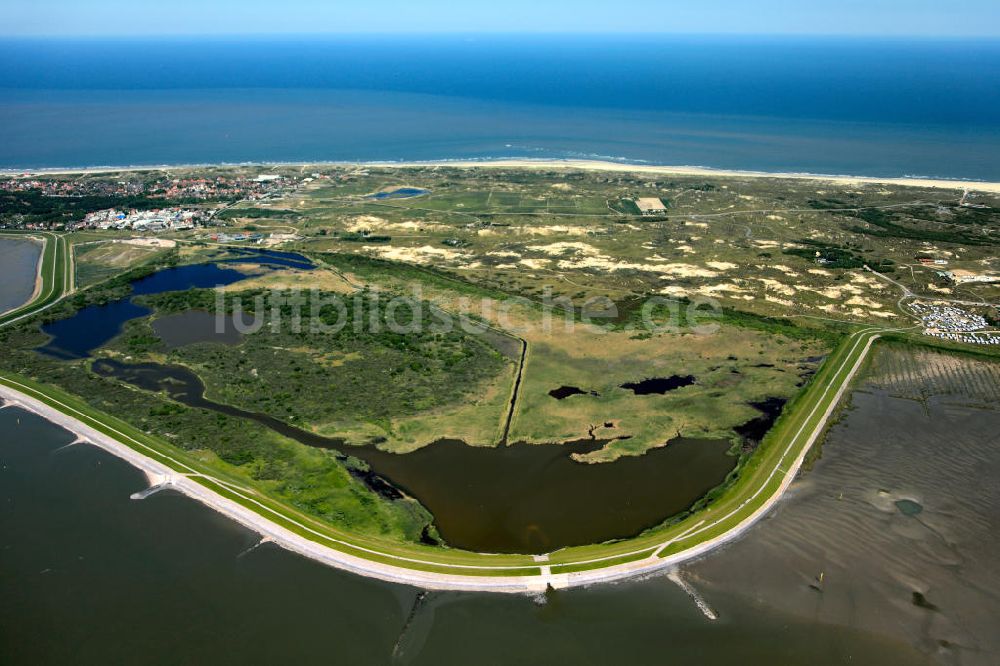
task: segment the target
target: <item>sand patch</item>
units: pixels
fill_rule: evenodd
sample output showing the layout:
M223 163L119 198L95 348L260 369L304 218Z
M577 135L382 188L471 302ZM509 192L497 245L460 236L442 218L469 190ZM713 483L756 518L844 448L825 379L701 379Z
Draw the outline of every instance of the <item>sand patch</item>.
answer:
M580 236L587 235L589 230L585 227L575 226L551 225L553 226L522 226L513 228L516 233L533 236L550 236L557 235Z
M364 250L385 259L396 261L426 264L441 260L454 261L469 257L469 254L450 249L427 246L413 248L409 247L363 246Z
M371 215L361 215L349 219L345 224L345 228L349 231L359 231L368 228L380 228L389 222L383 218Z
M350 232L377 231L446 231L451 229L447 225L412 221L390 222L377 216L363 215L352 219L345 225L345 229Z
M694 265L679 263L672 263L668 264L639 264L635 266L640 270L645 270L651 272L681 277L712 278L718 276L718 273Z
M795 306L795 304L788 300L779 298L765 293L764 299L765 301L781 305L790 308Z
M863 293L858 287L851 285L843 285L839 286L831 286L820 289L815 289L807 287L802 287L802 289L822 296L832 300L839 300L843 298L845 294L856 295Z
M719 283L721 284L710 285L697 288L697 293L709 295L713 295L721 293L734 295L747 293L746 290L735 284L731 283Z
M736 269L738 267L735 263L720 261L707 261L706 264L709 267L720 271L724 271Z
M850 278L851 282L869 287L881 289L885 287L885 283L882 282L877 278L860 273L851 273Z
M134 238L120 241L124 244L141 247L160 248L165 249L174 248L177 244L174 240L154 238Z
M846 301L845 304L862 306L873 309L881 309L883 305L873 300L864 298L860 296L854 296Z
M796 292L795 288L773 279L767 278L757 278L757 280L765 285L765 291L769 290L787 296L793 296Z
M574 258L563 259L558 262L559 267L566 270L583 269L595 269L607 271L633 270L677 277L694 278L710 278L719 276L717 272L689 264L679 263L637 263L620 260L601 254L592 248L593 252L582 253Z

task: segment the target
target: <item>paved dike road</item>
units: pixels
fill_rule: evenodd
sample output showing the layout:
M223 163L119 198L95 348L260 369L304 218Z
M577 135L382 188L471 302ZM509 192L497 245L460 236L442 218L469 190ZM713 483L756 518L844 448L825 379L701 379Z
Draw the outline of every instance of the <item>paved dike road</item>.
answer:
M147 434L59 390L13 374L0 373L0 396L7 406L18 406L36 413L76 434L80 441L96 445L144 471L153 489L172 488L200 501L285 548L332 566L385 580L434 589L510 592L534 592L606 582L666 569L703 554L735 538L748 529L778 502L793 480L811 446L818 440L878 336L890 329L867 328L851 333L830 355L805 391L789 404L752 459L742 468L739 479L708 507L674 525L653 529L636 538L610 543L568 548L543 556L485 554L412 544L396 544L342 532L264 495L238 477L226 477L163 440ZM1 318L0 327L15 322L50 306L72 291L72 252L65 237L47 233L42 261L43 287L33 302Z

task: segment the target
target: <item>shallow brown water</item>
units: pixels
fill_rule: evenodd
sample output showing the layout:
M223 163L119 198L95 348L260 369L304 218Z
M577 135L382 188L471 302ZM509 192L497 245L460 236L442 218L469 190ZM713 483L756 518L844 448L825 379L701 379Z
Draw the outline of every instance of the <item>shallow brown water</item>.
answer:
M152 319L151 326L155 335L163 341L166 349L170 350L189 345L203 342L235 345L240 343L243 336L235 325L234 315L220 317L210 312L199 310L191 310ZM241 323L246 327L253 323L253 317L244 314Z
M364 460L379 478L367 479L372 488L392 498L393 486L418 500L434 515L434 524L447 545L480 552L544 553L563 547L631 537L684 510L725 479L737 461L726 453L732 445L727 441L678 438L639 457L626 457L612 463L585 464L572 461L571 454L597 450L604 442L588 440L562 444L532 445L520 443L496 447L477 447L453 440L440 440L411 453L394 454L369 446L348 446L342 441L301 430L274 418L206 400L203 385L197 375L180 366L164 366L152 363L130 364L102 358L93 364L94 371L151 391L165 391L181 403L251 419L308 446L329 449ZM392 487L381 486L384 478Z
M2 272L0 280L0 315L25 303L33 294L38 271L38 263L41 253L41 244L26 239L6 237L0 237L0 268Z
M720 588L709 596L721 619L707 621L683 592L662 577L532 598L515 595L431 593L360 577L325 567L269 544L256 546L259 537L190 499L165 490L138 502L128 495L147 487L143 475L120 460L86 444L65 447L74 438L61 429L19 409L1 409L0 414L0 662L6 666L142 664L158 665L203 664L244 666L275 663L346 666L453 666L472 664L683 666L805 666L925 664L925 658L897 640L788 612ZM744 575L756 579L769 564L764 561L742 569Z

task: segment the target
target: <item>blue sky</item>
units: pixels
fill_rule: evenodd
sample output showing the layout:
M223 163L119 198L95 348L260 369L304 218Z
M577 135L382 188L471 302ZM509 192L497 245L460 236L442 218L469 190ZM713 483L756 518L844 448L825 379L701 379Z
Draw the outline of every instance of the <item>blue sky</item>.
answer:
M610 32L886 35L959 36L1000 36L1000 0L489 0L140 0L3 0L1 35L102 35L358 33Z

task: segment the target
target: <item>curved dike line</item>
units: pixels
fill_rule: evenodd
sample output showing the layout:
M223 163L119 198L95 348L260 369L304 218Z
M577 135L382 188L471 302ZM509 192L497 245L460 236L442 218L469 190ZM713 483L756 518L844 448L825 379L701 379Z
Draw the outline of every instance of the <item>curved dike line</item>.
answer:
M832 399L827 399L835 384L827 385L763 483L735 509L706 525L704 520L669 540L632 551L584 560L533 566L529 563L517 565L461 564L420 559L375 550L324 534L245 494L248 490L206 474L61 401L8 376L0 378L0 395L67 429L150 474L166 477L171 486L286 548L326 564L376 578L434 589L455 589L481 591L536 592L550 585L558 588L606 582L660 570L702 554L738 536L756 522L779 500L793 479L812 443L817 439L878 336L875 329L865 329L848 337L842 349L853 343L833 375L837 388ZM693 538L730 520L761 495L779 472L784 476L777 490L755 511L722 534L665 557L659 554L670 545ZM276 523L276 519L314 537L377 558L400 562L400 566L353 555L321 544ZM780 468L823 405L828 406L810 430L810 436L788 469ZM551 574L551 567L565 568L638 557L633 561L564 574ZM408 564L439 569L453 569L457 573L442 573L404 566ZM210 485L237 497L252 509L206 486ZM514 572L542 570L540 574L517 576ZM169 463L165 464L138 451L138 447ZM472 572L497 572L493 575L476 575Z

